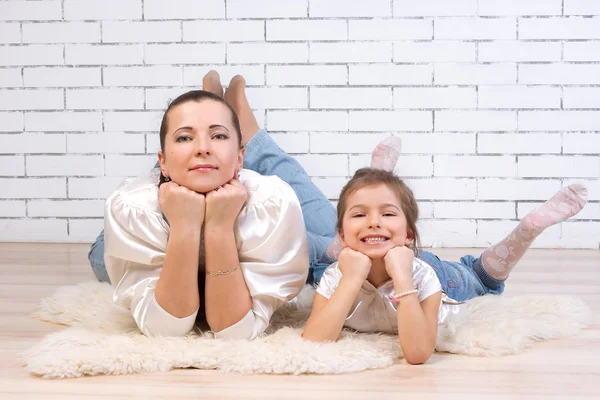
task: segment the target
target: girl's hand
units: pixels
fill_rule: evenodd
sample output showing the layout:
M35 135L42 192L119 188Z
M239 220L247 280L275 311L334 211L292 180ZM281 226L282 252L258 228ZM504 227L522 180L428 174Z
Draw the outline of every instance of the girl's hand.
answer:
M384 261L387 273L393 279L407 277L412 277L412 267L414 259L414 251L405 246L398 246L389 250L384 257Z
M340 253L338 260L338 264L343 277L353 279L362 284L367 278L371 268L372 263L371 259L362 253L353 250L346 246Z
M246 188L239 182L237 175L234 178L222 187L214 190L206 194L206 209L205 226L213 228L216 227L229 229L233 229L234 224L247 198L247 193Z
M158 195L160 208L171 227L192 227L200 229L204 221L205 215L205 196L171 181L160 185Z

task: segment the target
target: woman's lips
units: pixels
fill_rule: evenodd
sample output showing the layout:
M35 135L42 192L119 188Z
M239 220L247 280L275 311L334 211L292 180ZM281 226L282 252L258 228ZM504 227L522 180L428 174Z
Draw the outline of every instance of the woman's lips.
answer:
M202 173L211 172L217 169L216 168L216 167L212 165L198 165L193 168L192 167L192 171L200 172Z

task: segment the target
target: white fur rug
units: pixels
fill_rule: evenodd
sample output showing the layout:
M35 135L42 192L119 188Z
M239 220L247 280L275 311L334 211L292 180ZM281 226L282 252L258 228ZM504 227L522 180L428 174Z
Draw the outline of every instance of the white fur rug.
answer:
M263 373L272 374L337 374L391 366L402 355L397 336L378 334L360 334L346 331L336 343L315 344L301 340L302 326L308 316L314 291L308 285L299 296L276 313L271 326L265 335L253 341L234 341L216 340L208 333L192 333L182 338L148 338L139 332L128 311L117 307L112 301L112 288L107 284L91 282L62 288L51 297L43 300L34 316L41 320L69 326L69 328L50 334L23 355L26 366L32 374L46 378L73 378L87 375L110 374L116 375L170 370L176 368L218 369L224 371L251 374ZM522 296L518 297L482 296L461 305L461 311L439 327L437 350L476 356L494 356L516 354L529 347L536 341L571 336L590 324L591 312L581 300L569 297L547 296Z

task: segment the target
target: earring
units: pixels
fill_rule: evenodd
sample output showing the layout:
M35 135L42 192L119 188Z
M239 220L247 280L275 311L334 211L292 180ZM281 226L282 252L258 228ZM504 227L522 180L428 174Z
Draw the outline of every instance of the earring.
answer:
M164 182L170 182L171 180L171 178L167 176L168 177L164 177Z

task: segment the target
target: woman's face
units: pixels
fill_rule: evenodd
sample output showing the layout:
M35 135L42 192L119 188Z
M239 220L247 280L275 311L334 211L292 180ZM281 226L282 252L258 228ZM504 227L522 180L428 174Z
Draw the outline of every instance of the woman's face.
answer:
M172 108L167 115L167 131L164 142L164 151L158 154L162 174L178 184L199 193L206 193L231 180L236 172L242 168L243 162L243 151L239 145L236 131L233 125L231 112L226 105L210 99L199 101L189 101Z

